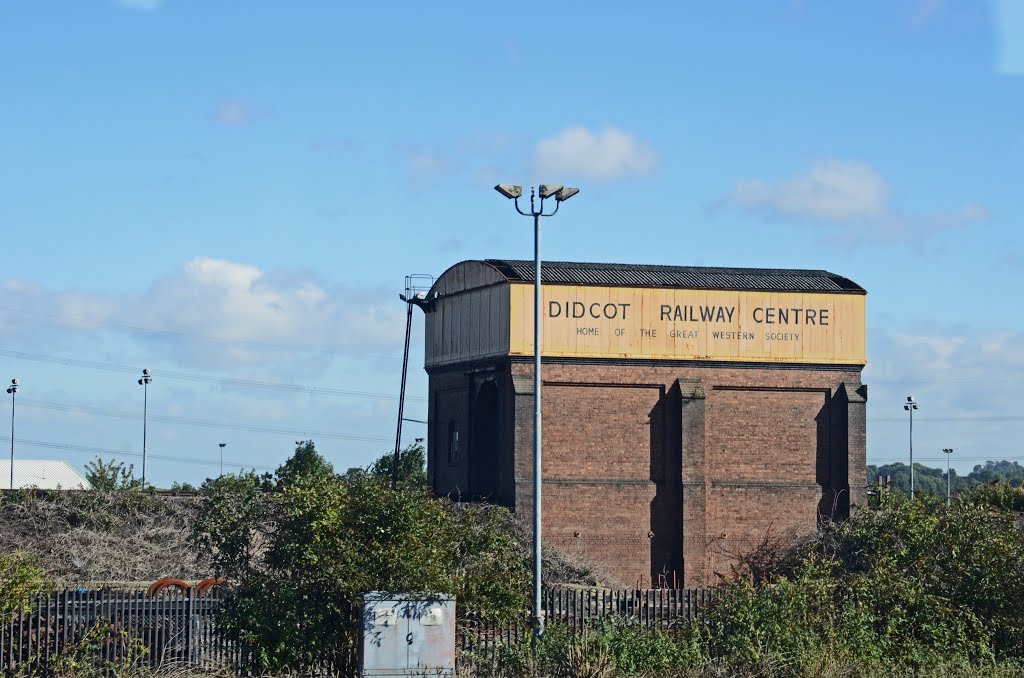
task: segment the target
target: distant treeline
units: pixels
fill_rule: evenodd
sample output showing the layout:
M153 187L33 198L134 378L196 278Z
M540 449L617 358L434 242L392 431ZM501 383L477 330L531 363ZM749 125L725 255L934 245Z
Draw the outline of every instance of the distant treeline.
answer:
M985 484L997 481L1004 481L1014 486L1020 486L1024 481L1024 468L1017 461L988 461L983 464L975 465L972 471L965 476L959 475L955 469L950 469L951 490L954 494L980 484ZM890 476L891 488L909 490L910 484L910 466L901 462L879 466L867 465L867 480L870 485L874 485L879 477ZM915 490L943 495L946 491L945 468L933 468L915 463Z

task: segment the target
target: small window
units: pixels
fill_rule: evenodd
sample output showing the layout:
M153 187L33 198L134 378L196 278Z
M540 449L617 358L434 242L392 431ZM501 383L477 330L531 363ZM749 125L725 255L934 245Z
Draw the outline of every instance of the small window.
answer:
M460 459L459 448L459 433L457 429L455 421L450 421L448 428L448 462L453 464L458 463Z

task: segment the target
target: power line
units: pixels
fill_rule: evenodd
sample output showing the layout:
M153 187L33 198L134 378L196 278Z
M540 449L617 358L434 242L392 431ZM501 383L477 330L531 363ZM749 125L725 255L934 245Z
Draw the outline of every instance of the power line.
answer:
M161 336L181 337L216 343L240 346L249 346L280 351L315 353L344 356L343 352L335 349L317 348L278 344L264 341L231 339L175 330L149 328L124 323L104 322L94 325L98 329L116 329L124 331ZM13 306L0 305L0 309L25 315L60 321L65 320L61 316ZM366 353L372 356L396 357L394 353Z
M864 380L871 385L885 384L890 385L927 384L936 384L977 383L1017 383L1024 382L1024 378L997 378L995 379L987 377L942 379L926 379L924 380L916 378L898 379L876 379L868 377ZM955 367L946 369L970 369L968 368L958 368Z
M85 446L17 438L16 443L20 446L40 448L59 449L67 451L129 457L141 459L142 455L138 453L125 452L106 448ZM203 459L163 455L147 454L148 458L185 463L198 464L210 466L219 466L220 462ZM224 460L227 464L235 466L267 470L275 470L275 467ZM10 437L0 438L4 442L10 442Z
M1024 416L1006 415L995 415L991 416L973 415L968 416L954 416L919 418L915 418L915 421L928 422L1011 422L1024 421ZM908 419L900 417L878 417L874 418L867 418L867 422L872 423L899 423L906 424Z
M994 462L1003 461L1024 460L1024 456L1002 456L998 455L978 456L955 456L957 460L980 461L990 461ZM906 455L901 456L890 456L870 457L871 460L880 461L878 460L886 461L901 462L906 459ZM932 458L924 457L915 460L915 464L919 461L945 461L945 458Z
M168 415L150 414L148 419L156 421L202 427L285 435L372 442L390 442L390 438L384 437L324 431L284 429L235 423L226 423L187 417L177 417ZM19 406L78 413L114 417L135 420L142 419L138 412L60 403L20 397L18 401Z
M208 375L198 373L167 370L159 370L159 377L194 382L214 383L227 386L300 392L315 395L323 395L392 400L397 400L398 396L393 394L329 388ZM111 363L83 360L59 356L24 352L0 348L0 356L16 359L115 372L136 374L138 366L128 366ZM408 396L407 401L427 402L427 398Z

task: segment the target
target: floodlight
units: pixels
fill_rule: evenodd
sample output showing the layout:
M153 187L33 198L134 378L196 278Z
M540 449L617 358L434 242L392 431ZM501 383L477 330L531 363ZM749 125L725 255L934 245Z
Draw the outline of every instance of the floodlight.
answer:
M563 187L558 191L556 195L556 199L559 203L567 200L575 195L579 192L579 188L573 187Z
M539 195L544 200L553 196L563 189L563 185L557 184L541 184L538 188Z
M520 197L522 194L522 186L507 184L498 184L493 188L508 199L514 199Z

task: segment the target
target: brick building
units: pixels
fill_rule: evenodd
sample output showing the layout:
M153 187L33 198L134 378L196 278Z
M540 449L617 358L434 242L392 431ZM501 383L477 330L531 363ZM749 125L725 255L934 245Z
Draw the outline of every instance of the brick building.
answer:
M821 515L842 517L865 499L865 388L860 381L865 359L865 291L847 278L821 271L712 268L550 262L543 265L543 524L545 543L603 566L610 578L628 584L676 575L689 587L714 584L717 573L727 573L735 555L750 550L770 534L780 538L813 531ZM532 513L533 347L533 261L487 260L459 262L437 279L424 306L426 321L426 369L429 375L428 475L436 493L507 505L528 519Z

